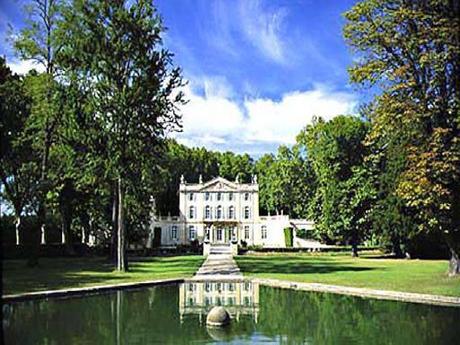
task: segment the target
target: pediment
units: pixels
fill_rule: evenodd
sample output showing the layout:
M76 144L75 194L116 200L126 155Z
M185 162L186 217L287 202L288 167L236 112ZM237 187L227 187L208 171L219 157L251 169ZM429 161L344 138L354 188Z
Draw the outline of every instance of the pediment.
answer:
M205 183L204 184L201 189L199 190L204 192L209 191L237 191L238 187L236 186L238 185L233 182L227 180L227 179L220 177L218 177Z

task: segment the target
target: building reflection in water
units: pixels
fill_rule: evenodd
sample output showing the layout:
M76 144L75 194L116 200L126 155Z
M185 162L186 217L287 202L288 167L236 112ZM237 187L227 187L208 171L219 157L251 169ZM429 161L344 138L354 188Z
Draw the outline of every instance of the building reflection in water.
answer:
M223 306L228 312L233 320L239 321L240 315L251 316L257 324L259 309L259 285L250 281L187 281L179 285L179 306L180 318L182 322L184 316L189 315L198 315L201 323L206 321L207 314L212 307L217 306Z

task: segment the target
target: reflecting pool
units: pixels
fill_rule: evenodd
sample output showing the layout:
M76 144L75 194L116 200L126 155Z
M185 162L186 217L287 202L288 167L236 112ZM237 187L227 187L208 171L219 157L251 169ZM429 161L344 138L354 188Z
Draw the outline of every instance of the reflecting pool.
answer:
M192 344L219 343L246 344L256 343L277 344L458 344L460 332L460 308L431 306L416 304L376 300L322 293L304 292L266 287L248 282L189 282L183 284L130 290L123 290L89 296L18 302L3 305L3 323L4 343L9 344ZM224 329L210 329L205 326L206 314L215 305L223 305L232 316L232 323Z

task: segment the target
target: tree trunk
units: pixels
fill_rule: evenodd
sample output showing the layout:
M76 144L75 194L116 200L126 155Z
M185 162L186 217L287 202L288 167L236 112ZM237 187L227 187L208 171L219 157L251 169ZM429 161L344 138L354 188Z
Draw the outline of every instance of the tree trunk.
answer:
M118 257L117 253L118 233L118 198L118 184L115 184L113 196L112 213L112 230L111 239L110 258L111 262L115 265L117 265L117 257Z
M459 253L457 252L452 248L450 248L451 253L451 257L449 263L449 273L448 271L449 276L455 276L460 275L460 260Z
M16 240L16 244L18 247L21 243L20 244L20 239L21 221L21 217L22 216L18 215L16 217L15 228Z
M32 228L32 235L30 239L30 243L29 245L27 266L31 267L35 267L39 265L38 257L39 259L40 246L44 241L44 232L46 221L46 211L44 206L44 202L40 202L38 210L37 215L39 227L34 225Z
M357 257L359 256L358 251L358 246L356 242L353 242L352 245L352 254L351 252L352 257Z
M75 255L75 251L72 245L71 237L70 232L70 221L68 217L64 216L62 220L62 244L64 244L66 253L67 254L72 256Z
M124 211L123 202L124 196L121 177L118 180L118 211L117 234L118 232L117 241L118 239L117 246L117 270L124 272L128 270L127 264L125 242L125 232L124 215Z
M358 251L358 241L356 233L353 230L351 241L352 251L351 256L353 257L357 257L359 256Z

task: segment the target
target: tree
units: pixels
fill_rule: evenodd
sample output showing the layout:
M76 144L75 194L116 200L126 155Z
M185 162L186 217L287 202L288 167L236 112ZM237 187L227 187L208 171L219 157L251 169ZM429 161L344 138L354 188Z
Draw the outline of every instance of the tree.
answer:
M37 156L30 152L30 142L24 139L24 132L30 113L31 99L26 95L24 79L19 76L13 74L6 64L6 60L0 57L0 116L1 120L0 124L1 132L0 177L6 199L10 202L13 207L16 221L16 245L20 245L21 220L25 207L30 206L33 202L36 185Z
M286 146L280 146L276 156L268 154L263 156L257 161L255 169L258 175L260 190L260 203L264 210L268 212L284 212L294 217L307 217L307 209L312 195L313 185L313 179L312 170L309 163L301 153L301 148L298 144L291 149Z
M40 158L40 176L36 195L38 206L37 214L43 232L45 227L46 217L46 197L50 187L50 182L48 177L49 163L49 156L60 117L60 103L57 88L55 59L59 52L60 48L56 42L56 24L59 18L60 1L54 0L34 0L31 5L26 7L27 12L29 16L26 22L26 26L14 40L14 47L22 59L31 59L44 66L45 72L29 79L27 89L29 96L32 100L31 115L27 125L27 131L33 139L33 146ZM38 231L35 235L35 243L29 252L29 265L34 266L38 264Z
M378 85L382 92L375 100L376 104L372 120L371 140L376 151L384 151L389 143L397 143L397 152L404 152L405 162L392 193L403 200L405 209L414 215L415 227L410 229L411 235L419 233L433 233L445 238L451 252L449 275L460 275L460 131L460 2L443 0L414 1L398 0L389 1L367 0L357 4L344 15L347 21L344 30L344 35L349 44L359 56L354 66L350 68L351 81L361 85Z
M132 191L132 186L142 183L158 154L156 147L167 130L177 129L180 121L178 106L184 103L184 94L178 90L183 84L179 69L172 66L172 54L161 46L161 35L164 30L162 22L151 1L124 1L108 2L100 0L89 1L75 0L63 13L64 18L60 25L61 42L63 46L63 53L61 62L68 80L77 83L80 90L89 90L92 96L90 101L94 110L94 118L103 123L101 135L107 143L106 177L111 181L114 192L114 207L116 211L117 251L117 269L123 271L127 269L127 261L125 255L125 229L126 195Z
M357 247L366 234L365 230L367 222L365 215L373 195L373 191L366 181L366 174L363 162L366 152L363 142L368 130L368 125L357 117L347 116L338 116L326 123L320 118L315 120L313 124L306 127L305 132L299 137L299 141L304 143L308 151L308 156L316 177L316 189L314 198L310 206L310 213L316 222L315 229L322 238L336 241L349 242L352 246L352 255L357 256Z

